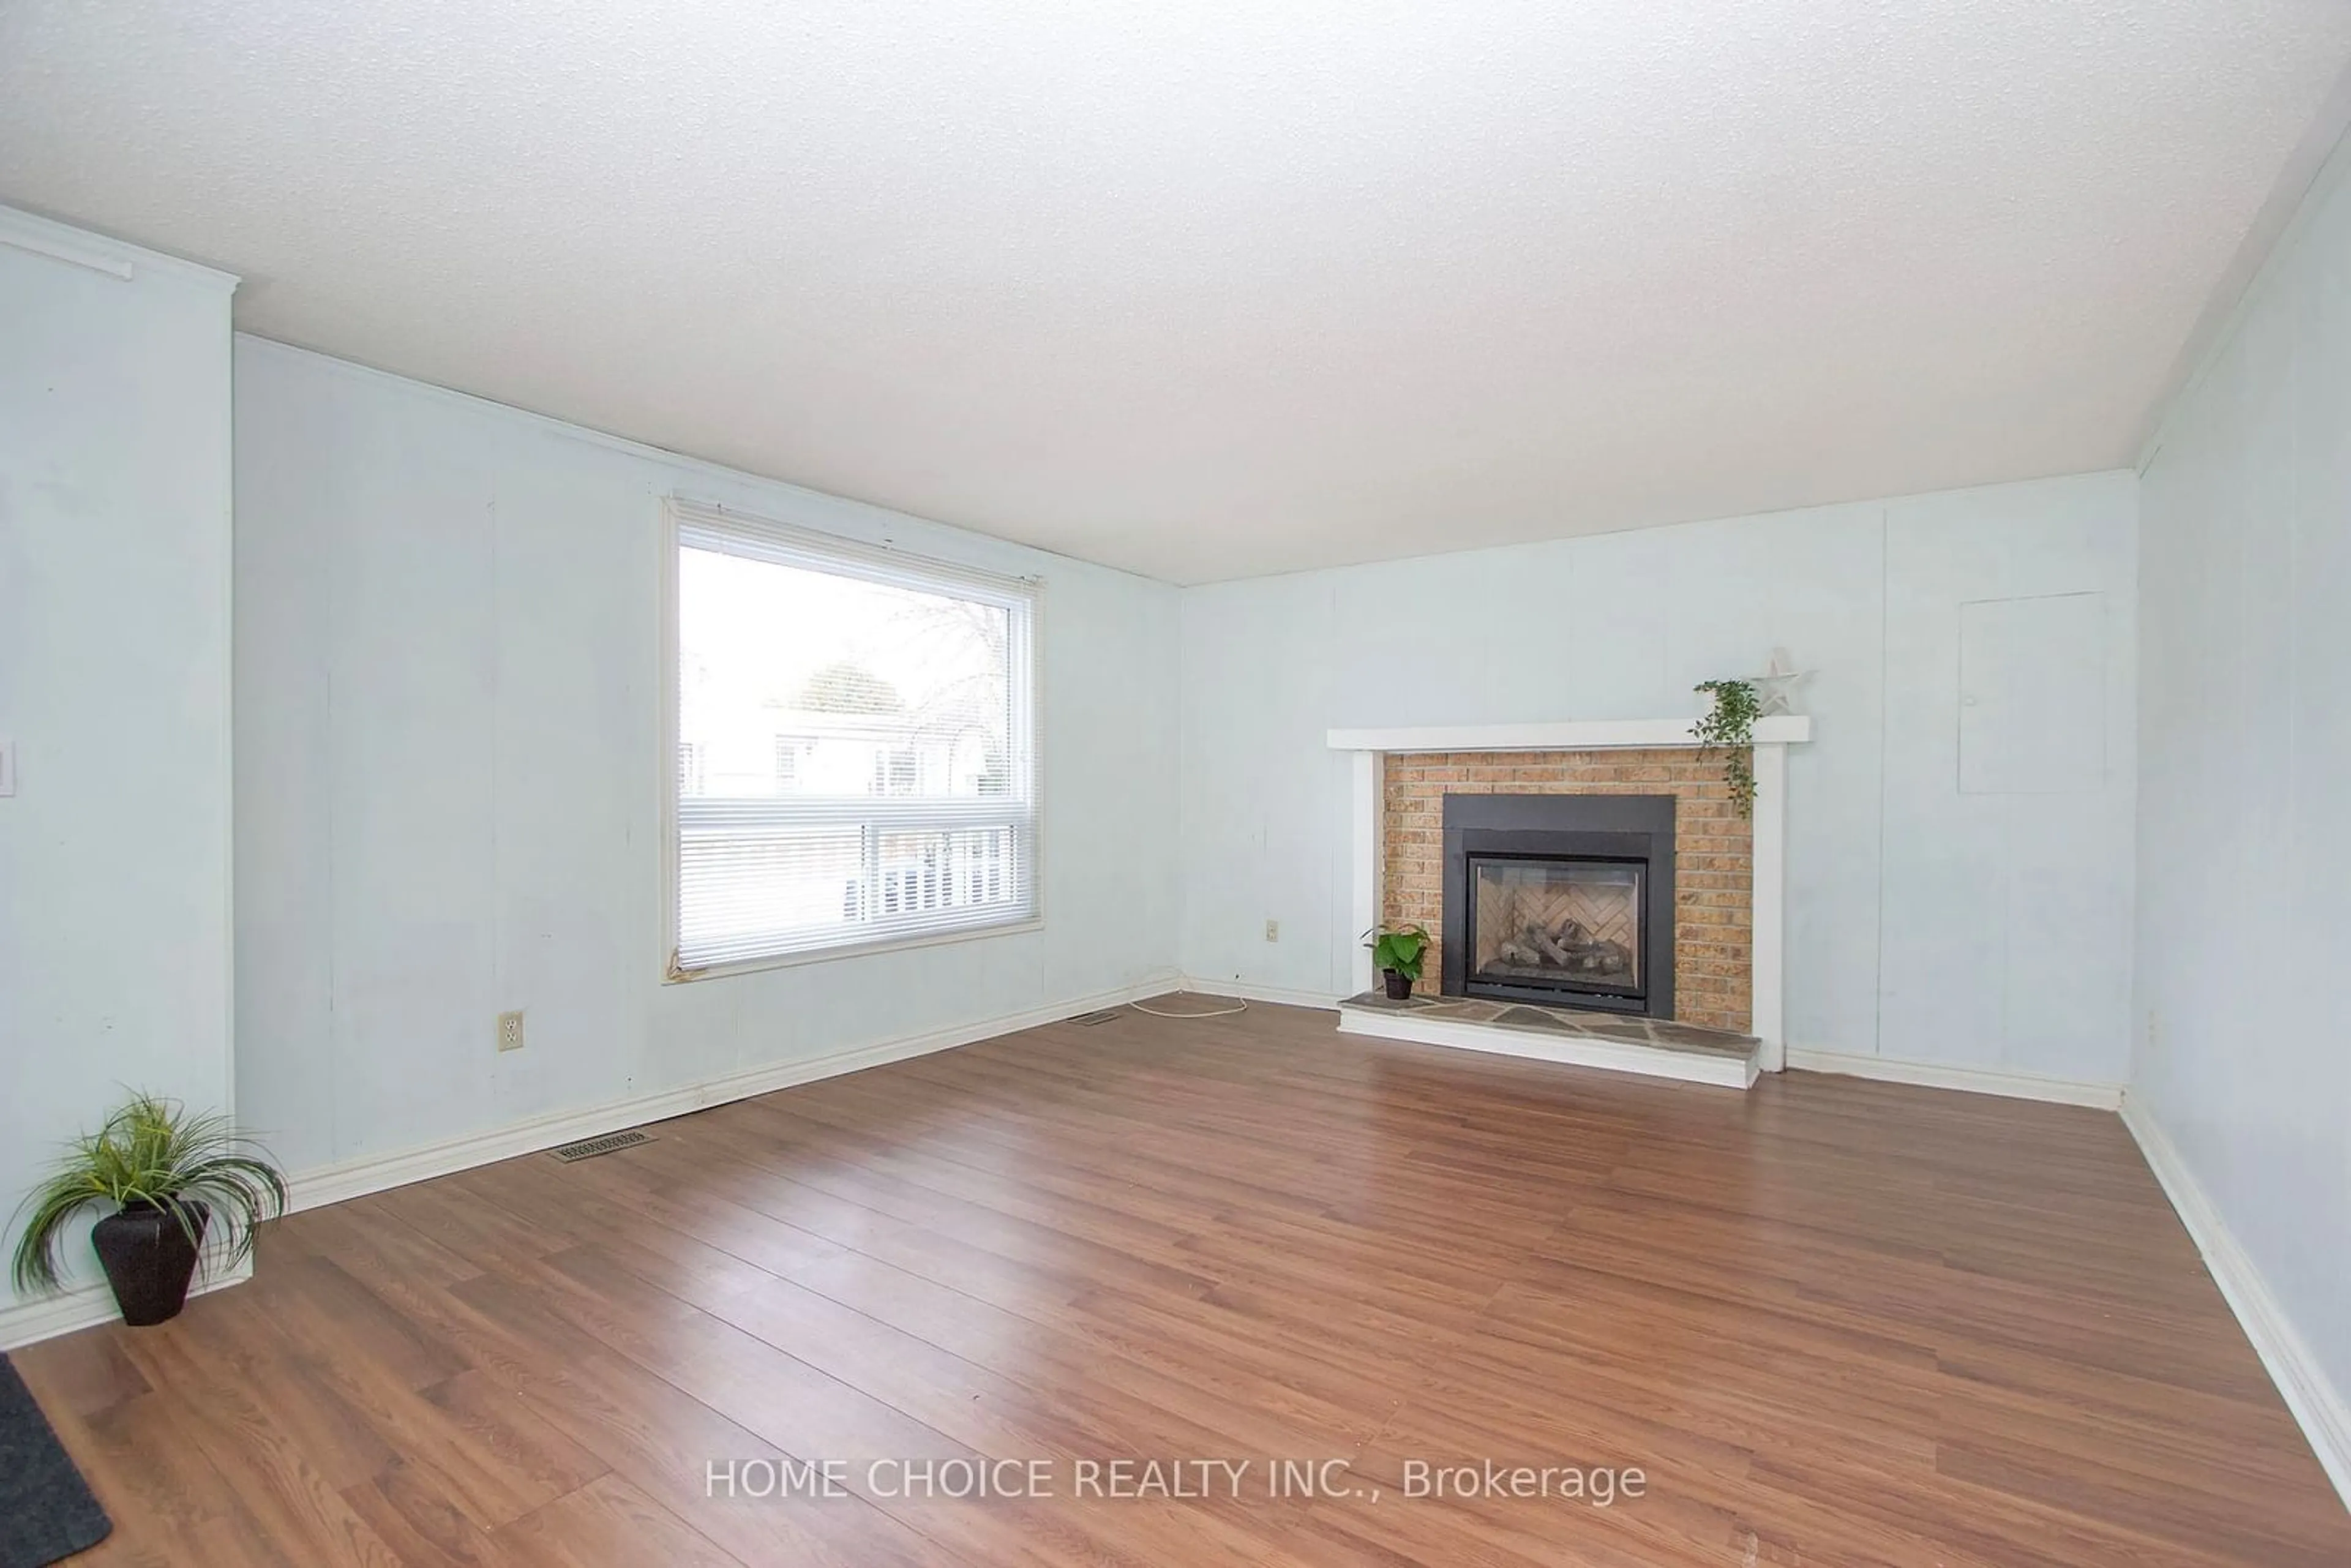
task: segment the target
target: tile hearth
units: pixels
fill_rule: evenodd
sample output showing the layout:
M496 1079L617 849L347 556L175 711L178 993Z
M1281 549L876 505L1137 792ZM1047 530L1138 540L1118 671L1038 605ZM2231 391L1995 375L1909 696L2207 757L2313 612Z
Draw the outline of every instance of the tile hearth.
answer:
M1398 1001L1374 990L1349 998L1340 1004L1342 1031L1501 1053L1743 1089L1752 1082L1759 1071L1761 1041L1756 1037L1667 1020L1528 1003L1423 995Z

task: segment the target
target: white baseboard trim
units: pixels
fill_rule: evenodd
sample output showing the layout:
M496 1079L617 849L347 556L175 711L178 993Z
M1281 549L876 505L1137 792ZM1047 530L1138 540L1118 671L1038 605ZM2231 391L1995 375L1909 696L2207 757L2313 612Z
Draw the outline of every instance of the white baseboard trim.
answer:
M1316 991L1264 986L1237 979L1226 979L1186 974L1177 983L1183 990L1198 994L1330 1010L1338 1007L1342 998L1334 995Z
M2035 1075L1910 1061L1896 1059L1790 1048L1785 1051L1785 1067L1791 1069L2115 1111L2121 1109L2124 1092L2120 1084L2057 1079Z
M1176 989L1183 981L1173 970L1136 984L961 1026L881 1041L812 1059L772 1065L663 1092L535 1118L426 1146L313 1169L289 1176L290 1212L313 1208L801 1083L928 1054ZM56 1297L0 1308L0 1350L11 1349L118 1319L119 1312L103 1281L76 1286ZM200 1280L192 1295L226 1287L250 1277L251 1263Z
M2334 1385L2311 1350L2143 1100L2126 1093L2121 1117L2201 1255L2210 1272L2346 1505L2351 1508L2351 1404Z
M118 1321L120 1313L109 1286L101 1280L73 1286L57 1296L13 1304L0 1309L0 1351L12 1350L44 1340ZM253 1269L249 1259L235 1268L215 1272L208 1267L191 1286L191 1298L234 1286L249 1279Z
M541 1116L418 1148L313 1169L289 1177L293 1211L317 1207L799 1084L955 1048L1174 989L1179 980L1171 973L1132 985L968 1024L875 1042L815 1058L774 1064L665 1092Z

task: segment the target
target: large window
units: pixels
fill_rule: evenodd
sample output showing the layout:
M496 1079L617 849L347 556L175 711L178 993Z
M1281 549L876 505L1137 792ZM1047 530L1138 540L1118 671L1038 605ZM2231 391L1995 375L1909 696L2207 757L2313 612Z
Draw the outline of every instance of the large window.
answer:
M675 806L671 843L674 976L1032 924L1038 919L1034 648L1037 590L1033 582L965 570L682 502L673 502Z

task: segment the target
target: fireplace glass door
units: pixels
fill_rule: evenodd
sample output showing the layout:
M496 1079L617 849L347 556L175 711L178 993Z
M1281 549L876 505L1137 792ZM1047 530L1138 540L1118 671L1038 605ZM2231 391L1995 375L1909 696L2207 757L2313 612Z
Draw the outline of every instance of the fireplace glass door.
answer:
M1473 854L1468 859L1469 916L1468 981L1523 992L1530 988L1577 993L1637 998L1643 991L1642 940L1646 867L1640 861Z

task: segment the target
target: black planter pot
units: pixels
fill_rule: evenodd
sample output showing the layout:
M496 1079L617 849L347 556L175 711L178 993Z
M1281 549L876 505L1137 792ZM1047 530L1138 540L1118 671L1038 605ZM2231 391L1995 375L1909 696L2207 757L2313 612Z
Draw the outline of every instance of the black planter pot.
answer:
M192 1240L177 1217L151 1204L126 1205L120 1211L98 1220L91 1238L126 1324L150 1326L177 1316L184 1303L197 1259L197 1248L209 1217L204 1204L187 1203L198 1240Z
M1409 999L1414 981L1395 969L1383 970L1386 996L1389 999L1399 1000Z

